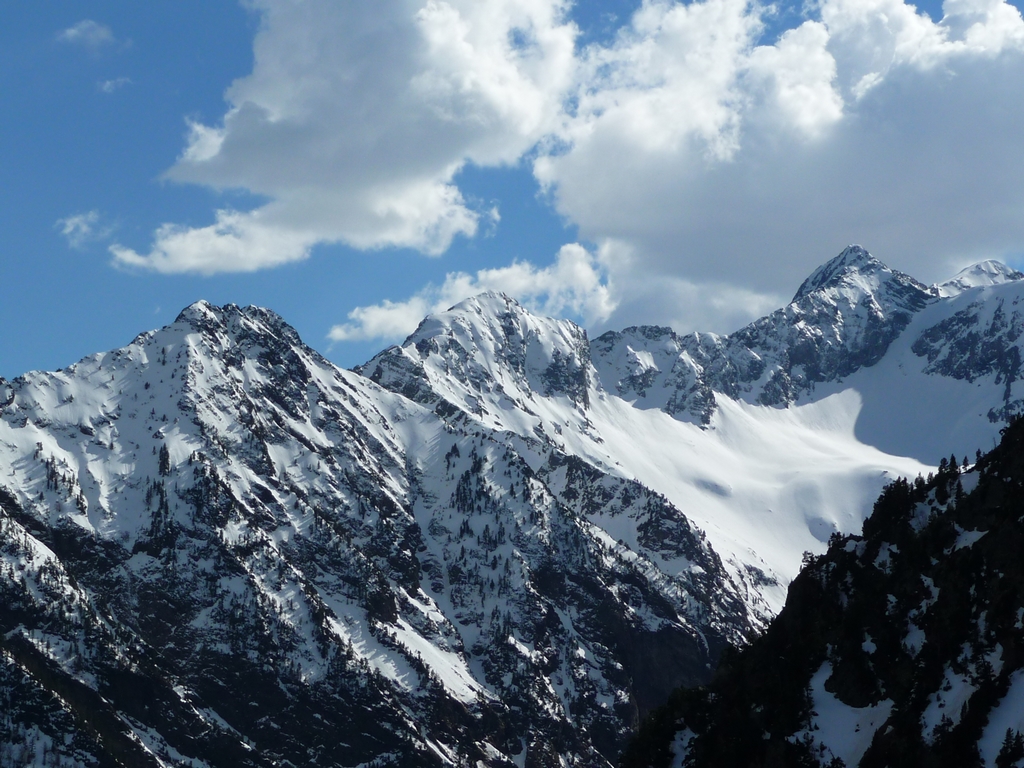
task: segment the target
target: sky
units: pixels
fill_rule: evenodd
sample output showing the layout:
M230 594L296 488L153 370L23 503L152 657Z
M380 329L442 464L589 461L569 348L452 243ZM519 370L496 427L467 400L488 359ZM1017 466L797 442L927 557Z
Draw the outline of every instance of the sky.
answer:
M596 0L575 4L566 0L271 0L51 1L7 4L0 29L0 343L0 377L62 367L88 354L121 346L142 331L165 325L194 300L267 306L282 315L311 345L342 366L356 365L411 332L423 316L483 290L503 290L538 312L574 319L594 334L639 323L727 333L785 303L809 272L853 242L927 283L987 257L1024 267L1024 26L1018 6L995 0L953 0L914 7L899 0L811 0L802 4L757 4L739 0Z

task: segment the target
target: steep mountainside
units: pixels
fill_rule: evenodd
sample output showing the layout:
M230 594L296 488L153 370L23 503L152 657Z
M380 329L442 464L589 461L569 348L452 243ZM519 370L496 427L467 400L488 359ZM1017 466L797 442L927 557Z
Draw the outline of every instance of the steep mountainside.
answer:
M543 444L477 427L458 429L425 408L325 362L271 312L199 303L162 331L142 335L131 345L52 374L31 374L11 384L0 424L2 561L0 585L4 712L0 742L9 761L31 748L74 763L227 765L328 764L435 765L469 759L491 765L550 765L556 754L575 764L601 765L614 758L641 713L663 700L674 685L705 680L722 647L747 640L754 624L716 554L676 507L634 480L602 471ZM632 549L589 521L600 515L631 530Z
M811 559L791 587L786 606L763 637L746 650L724 659L710 687L679 693L648 722L624 762L625 766L881 766L1024 766L1024 560L1024 419L1008 427L999 446L970 467L944 461L934 478L893 482L881 495L860 536L835 537L825 555Z
M948 449L966 453L991 444L1007 414L1014 412L1024 394L1019 372L1021 274L991 261L974 266L943 285L928 287L884 265L861 248L853 245L809 276L788 306L726 337L704 334L679 335L667 328L641 327L604 335L592 342L574 324L534 317L506 296L480 295L424 322L403 345L386 350L358 370L386 388L409 397L443 415L548 444L613 473L625 473L665 496L705 533L756 618L779 611L803 551L820 552L832 532L856 532L885 478L928 472Z
M858 533L872 500L889 479L929 471L936 444L971 452L989 442L1020 399L1020 274L986 263L929 289L852 247L809 277L789 306L726 338L639 327L594 340L573 323L537 317L505 295L484 294L427 319L403 345L385 350L355 372L340 370L305 345L282 319L265 309L193 304L172 325L61 371L0 380L0 762L66 765L551 765L608 766L646 713L678 686L707 682L724 648L748 643L780 609L805 550L820 554L833 534Z

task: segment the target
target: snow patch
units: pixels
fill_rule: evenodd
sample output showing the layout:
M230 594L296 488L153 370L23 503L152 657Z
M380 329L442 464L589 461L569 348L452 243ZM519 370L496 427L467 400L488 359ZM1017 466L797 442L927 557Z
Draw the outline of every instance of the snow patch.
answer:
M841 758L848 767L858 765L878 729L886 722L892 710L893 700L887 699L869 707L857 708L846 705L825 689L825 683L832 674L832 665L826 661L812 677L810 684L810 691L812 702L811 718L809 727L791 737L792 741L800 741L808 737L816 744L824 747L831 756Z

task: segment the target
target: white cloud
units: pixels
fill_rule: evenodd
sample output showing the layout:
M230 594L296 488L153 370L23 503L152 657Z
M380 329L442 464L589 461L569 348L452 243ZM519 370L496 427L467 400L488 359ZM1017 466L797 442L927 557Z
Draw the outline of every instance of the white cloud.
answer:
M773 41L762 40L764 6L743 0L644 0L609 42L577 47L578 30L567 18L569 0L384 0L371 4L355 2L251 0L262 17L252 73L231 85L222 122L190 124L186 147L167 177L220 189L244 189L270 201L252 212L220 211L208 227L162 226L145 254L114 246L116 263L168 272L249 271L303 259L318 242L345 243L363 250L400 246L440 255L457 236L475 236L485 213L463 197L455 175L468 164L497 166L527 161L560 214L579 227L581 239L598 244L612 322L672 321L723 329L791 292L809 270L852 242L860 242L894 265L931 281L966 261L1024 251L1024 154L1019 151L1019 126L1024 124L1024 23L1015 7L1000 0L947 0L939 23L902 0L820 0L807 4L802 22ZM459 285L478 285L486 270L471 277L457 275L407 302L362 308L336 333L361 338L409 327L408 316L437 305Z
M112 227L106 226L100 226L101 217L98 211L94 210L88 212L75 214L59 220L55 223L55 227L58 231L67 241L69 246L75 249L83 248L87 243L108 238L112 232Z
M98 48L115 41L112 31L108 26L89 19L85 19L57 33L57 41L83 45L92 48Z
M241 188L270 199L269 205L247 214L219 211L216 225L189 231L168 224L158 231L150 254L116 249L117 260L166 271L218 272L256 269L304 257L314 242L340 242L364 249L399 246L439 255L457 235L474 236L482 213L471 207L451 180L467 162L490 166L516 162L560 120L562 98L573 82L575 27L563 20L566 0L459 0L419 2L400 0L376 3L312 0L300 3L255 0L264 20L254 42L254 72L236 81L226 93L230 107L219 126L190 123L189 144L167 177L222 189ZM248 255L238 247L258 242L273 229L284 242Z
M127 85L132 84L132 79L125 77L120 77L101 81L96 85L101 92L109 94Z
M116 243L110 249L118 266L145 268L164 273L195 272L208 275L221 271L250 272L306 258L317 239L315 235L298 230L266 223L266 208L249 213L222 210L217 212L216 223L205 228L191 228L166 224L157 229L154 246L149 254L142 255Z
M727 334L783 306L792 295L761 292L734 285L722 280L697 282L674 276L661 276L656 279L648 279L639 284L616 285L616 310L606 319L589 327L596 334L608 330L618 330L633 325L651 325L666 326L685 332L694 330Z
M774 116L776 130L790 126L795 132L812 138L820 136L843 116L843 100L833 87L837 72L836 62L828 50L829 33L823 24L812 21L786 31L775 45L755 47L748 58L747 67L752 81L761 84L765 90L764 97L771 104L767 114Z
M606 239L595 254L609 288L609 303L613 308L605 317L592 319L590 327L595 334L608 330L618 330L631 325L661 325L683 330L694 330L728 333L782 306L790 296L783 294L756 290L737 285L726 278L698 281L672 274L654 272L629 242Z
M664 293L665 281L680 280L737 300L744 290L760 295L786 295L814 267L851 242L860 242L894 265L928 279L940 278L964 261L1022 251L1024 235L1024 155L1019 150L1019 127L1024 119L1024 28L1017 8L995 0L950 0L940 24L899 0L822 0L812 17L771 45L759 44L758 8L733 0L704 0L686 6L649 0L613 45L586 52L596 74L581 83L580 106L563 131L564 146L536 158L535 174L551 193L561 215L578 224L583 238L630 244L633 269ZM727 317L708 305L702 322L721 328ZM614 320L643 320L626 314L632 302L625 296Z
M427 314L442 311L462 300L488 290L501 291L512 296L534 310L550 315L573 314L592 324L606 320L616 308L605 270L599 260L578 244L567 244L559 250L554 264L544 268L518 261L507 267L480 270L474 275L460 272L448 274L441 286L430 285L403 302L385 301L379 304L356 308L348 313L348 323L333 326L328 335L332 341L368 340L397 341L410 334Z
M736 82L742 62L741 53L762 28L758 15L749 12L747 0L710 0L692 3L645 2L610 47L590 46L583 54L584 67L579 89L579 105L563 137L574 145L586 145L602 132L614 132L623 142L650 154L674 154L686 150L695 141L701 154L727 159L735 150L739 141L736 103L743 96Z

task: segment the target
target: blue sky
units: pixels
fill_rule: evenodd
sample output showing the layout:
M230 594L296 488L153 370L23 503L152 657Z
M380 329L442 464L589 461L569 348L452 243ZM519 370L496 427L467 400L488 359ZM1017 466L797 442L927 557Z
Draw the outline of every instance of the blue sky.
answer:
M125 344L138 332L164 324L195 299L269 306L295 326L306 341L342 365L354 365L405 334L421 315L486 287L505 289L539 310L574 318L595 331L643 322L726 331L786 300L806 272L854 241L923 280L940 280L971 261L992 256L1016 264L1024 249L1024 156L1017 136L1024 112L1024 24L1012 4L966 0L916 9L895 0L827 0L809 7L762 8L734 0L564 3L560 0L414 0L217 3L177 1L13 4L0 31L0 256L6 289L0 308L0 376L63 366L87 354Z
M362 362L387 343L375 340L331 345L326 331L353 306L390 297L399 298L454 269L469 269L486 260L524 258L541 251L548 257L571 236L559 217L536 198L536 185L527 169L463 172L467 190L488 201L507 196L501 215L509 225L480 240L457 240L443 259L429 258L412 249L390 249L387 254L366 253L339 245L321 245L307 262L243 275L163 275L111 267L110 239L144 248L159 224L169 221L202 226L226 198L239 207L253 204L243 190L220 194L201 186L176 184L161 178L186 146L186 118L215 121L224 114L224 88L252 70L252 41L260 18L239 4L199 2L154 3L90 2L88 15L111 30L115 42L68 44L57 36L83 20L81 2L15 5L0 28L0 96L7 119L0 121L0 134L6 157L0 168L0 260L9 290L0 308L5 333L0 336L0 375L10 378L31 369L63 367L87 354L123 345L139 332L170 322L183 307L202 297L216 303L259 304L278 310L312 345L346 366ZM56 223L68 216L97 211L99 235L72 247Z

